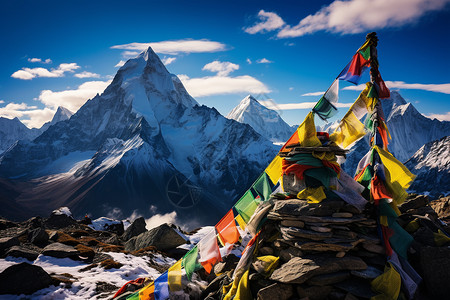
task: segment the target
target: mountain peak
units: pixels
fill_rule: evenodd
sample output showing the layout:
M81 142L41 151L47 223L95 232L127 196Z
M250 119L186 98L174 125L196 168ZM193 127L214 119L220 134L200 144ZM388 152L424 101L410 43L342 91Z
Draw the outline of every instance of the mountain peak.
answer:
M54 124L60 121L63 121L69 119L73 114L71 111L64 107L60 106L59 106L51 122L51 124Z

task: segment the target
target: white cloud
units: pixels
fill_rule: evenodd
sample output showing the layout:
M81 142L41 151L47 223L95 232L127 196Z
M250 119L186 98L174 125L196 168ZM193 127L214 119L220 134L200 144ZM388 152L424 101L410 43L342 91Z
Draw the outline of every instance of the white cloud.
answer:
M150 43L132 43L120 45L116 45L111 47L113 49L119 49L137 51L142 51L146 50L150 45L156 53L175 55L181 53L192 53L217 52L226 50L226 45L219 42L212 41L205 39L197 40L189 39L180 40L166 41Z
M163 215L159 214L154 215L150 218L145 220L146 224L146 229L149 230L158 226L165 223L171 223L175 224L176 222L177 215L175 211Z
M427 117L433 119L433 118L443 121L450 121L450 112L447 112L443 114L432 114L424 115Z
M230 73L234 71L239 69L239 65L230 62L226 62L214 61L212 62L207 64L201 69L203 70L207 70L213 72L217 72L218 77L219 76L226 76Z
M279 17L276 13L270 12L265 12L264 10L260 10L258 14L258 16L261 21L250 27L244 29L244 31L250 34L255 34L259 32L267 32L275 30L280 28L284 26L285 24L281 17Z
M81 68L75 63L63 63L58 66L58 68L49 70L44 68L24 68L13 73L11 77L24 80L30 80L37 77L49 77L53 78L58 77L63 77L65 72L74 72L74 70Z
M10 102L4 107L0 107L0 116L12 119L16 117L21 119L22 122L30 128L39 128L46 122L51 120L56 110L52 110L48 108L38 109L37 106L30 106L25 103L14 103Z
M360 33L383 28L396 27L413 23L428 12L440 10L450 1L447 0L356 0L344 1L336 0L329 5L322 8L313 15L309 15L301 20L297 26L285 26L278 32L277 37L282 38L297 37L323 30L336 33L351 34Z
M28 58L28 61L34 63L38 63L36 62L48 64L52 63L52 60L48 58L48 59L43 60L40 58Z
M314 92L302 94L302 96L321 96L326 92L321 91L319 92Z
M0 104L6 103L4 101L4 100L0 100Z
M274 63L272 62L274 61L271 61L265 58L263 58L256 61L256 62L260 64Z
M270 109L279 110L286 110L307 109L311 109L315 106L317 102L310 102L290 103L280 104L276 103L272 100L268 101L258 100L260 103ZM354 103L338 103L334 104L336 107L341 108L349 107Z
M289 91L295 90L294 89L294 87L289 87Z
M194 97L202 97L214 95L219 95L243 93L257 94L262 93L269 93L270 89L265 84L253 77L247 75L234 77L217 76L197 78L190 78L185 75L178 75L178 76L189 93Z
M248 64L252 64L252 61L248 58L247 57L246 61Z
M140 53L139 51L124 51L120 54L126 59L128 59L137 57Z
M95 73L84 71L83 72L73 75L78 78L100 78L100 75Z
M442 84L430 84L410 83L406 83L402 81L385 81L386 84L388 88L393 89L397 88L398 89L410 89L430 91L434 92L438 92L446 94L450 94L450 83ZM359 84L361 85L353 86L349 86L342 89L344 90L352 90L361 91L367 86L364 84Z
M98 94L102 93L107 86L112 82L110 81L89 81L80 85L77 89L71 90L67 90L56 92L49 90L43 90L39 96L39 100L48 107L55 109L59 106L63 106L71 111L75 112L89 99L94 97L98 92Z
M160 60L162 61L165 66L166 64L166 66L170 64L176 60L176 57L165 57L162 59Z
M117 67L122 67L126 62L127 61L121 60L114 66Z

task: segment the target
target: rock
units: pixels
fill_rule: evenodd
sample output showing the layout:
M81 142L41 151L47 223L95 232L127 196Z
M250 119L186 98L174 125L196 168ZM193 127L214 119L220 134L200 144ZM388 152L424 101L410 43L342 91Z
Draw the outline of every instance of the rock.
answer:
M336 253L335 257L340 258L341 258L345 256L346 252L342 251L337 253Z
M273 284L268 286L258 291L257 298L259 300L275 300L273 299L282 300L286 300L290 299L293 295L293 288L291 285L285 284L275 283Z
M227 271L235 268L239 261L239 258L233 254L231 254L223 258L222 262L217 263L214 267L214 272L215 274L219 274L223 273Z
M349 218L353 217L353 214L348 212L336 212L338 213L334 213L333 212L332 217L337 218Z
M106 239L105 243L115 245L121 245L122 243L120 239L117 234L113 234L107 239Z
M19 257L25 258L31 261L33 261L38 257L39 253L36 251L35 251L21 247L22 246L13 246L7 251L6 256Z
M360 278L352 277L344 281L334 284L334 286L351 294L358 297L358 298L369 299L374 296L376 295L371 289L371 287L368 281Z
M369 265L366 270L355 270L351 271L351 274L354 276L364 279L372 280L374 279L383 273L383 271Z
M47 246L42 250L41 254L58 258L68 258L66 257L72 258L76 257L79 255L79 251L74 248L74 247L70 246L60 243L54 243Z
M20 243L17 237L7 237L3 238L0 238L0 255L3 255L4 251L13 246L19 245Z
M429 197L425 195L422 195L410 194L406 201L401 204L398 208L403 213L411 209L415 209L426 206L429 202Z
M315 285L320 286L331 285L345 280L349 278L350 277L350 273L348 272L343 271L339 272L315 276L308 280L306 283L310 285Z
M67 227L74 225L78 225L77 221L71 217L70 217L65 214L51 214L49 218L47 218L44 222L45 227L47 228L54 229L59 229Z
M53 241L57 241L59 237L59 235L57 231L51 231L51 233L49 235L49 240Z
M124 227L123 222L119 222L121 223L105 224L104 226L104 230L110 232L117 234L119 236L123 235L124 233Z
M4 230L9 228L16 227L19 225L6 219L0 218L0 230Z
M298 286L297 288L297 292L299 296L303 299L314 300L323 300L328 299L328 295L333 291L333 287L329 286L313 286L305 288Z
M420 252L420 262L423 272L423 276L428 292L432 295L434 299L448 299L448 295L450 295L450 247L423 247Z
M422 244L422 245L431 246L431 247L435 246L434 235L432 230L427 227L420 227L414 234L413 236L415 241L416 241Z
M259 254L262 255L272 255L274 254L274 250L270 247L266 247L268 246L265 247L261 247L259 250Z
M346 252L353 249L357 244L357 242L351 243L334 242L331 238L329 241L317 242L313 241L301 242L299 241L295 242L295 246L304 251L314 251L325 252L329 251L340 252Z
M125 231L121 237L122 239L126 241L135 236L139 236L138 235L147 231L146 228L145 218L141 217L133 221L133 222Z
M304 222L296 220L282 220L280 224L282 225L280 226L290 227L294 227L303 228L305 224L304 223Z
M26 221L25 222L23 225L25 227L31 230L32 229L34 229L39 228L44 226L44 223L41 217L39 216L35 217L33 217Z
M281 250L279 254L280 258L283 262L287 262L294 257L301 257L303 254L301 250L297 248L293 247L289 247L289 248Z
M29 231L28 236L28 240L32 243L39 246L39 245L43 245L47 244L48 240L49 240L49 236L45 230L44 228L40 227Z
M125 243L125 250L130 251L134 251L150 246L155 246L159 250L163 251L174 248L175 248L187 242L182 236L167 224L163 224L159 226L132 238Z
M282 234L285 239L289 240L291 236L304 238L312 240L323 240L332 237L332 233L324 232L318 232L310 230L293 227L281 227L280 230Z
M0 275L0 294L12 294L16 295L25 294L32 294L37 291L44 288L48 287L52 282L50 275L46 272L39 266L31 265L27 263L19 263L11 266L4 270Z
M288 200L276 201L274 207L272 211L281 214L287 214L293 216L328 216L339 210L340 208L344 206L345 202L341 201L325 200L319 203L309 203L305 200L293 199Z
M302 283L315 276L325 274L336 272L343 270L363 270L367 268L366 262L357 257L348 256L341 258L317 256L311 258L305 258L295 257L273 272L270 279L284 283Z
M325 227L315 226L311 226L310 229L314 231L321 232L331 232L332 230L331 228Z
M384 246L371 243L362 242L362 247L366 250L370 252L384 255L385 253L385 251Z
M430 204L433 209L437 214L439 218L444 219L449 219L450 217L450 196L446 196L448 197L443 197L436 200L430 202Z

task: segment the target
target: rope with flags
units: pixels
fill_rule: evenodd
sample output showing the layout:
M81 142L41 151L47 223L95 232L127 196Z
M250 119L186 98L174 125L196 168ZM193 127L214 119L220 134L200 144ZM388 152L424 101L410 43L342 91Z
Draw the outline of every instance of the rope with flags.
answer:
M337 113L336 103L338 102L339 80L345 80L357 85L365 69L371 66L371 80L341 120L337 128L328 138L337 145L347 148L363 137L368 130L371 135L371 151L360 161L355 179L370 190L370 198L378 207L380 229L390 259L382 278L374 281L373 288L386 294L386 278L397 278L395 273L405 260L396 260L396 250L400 255L400 259L405 258L406 252L402 242L407 239L396 222L395 204L400 204L406 196L405 190L415 177L387 151L389 132L385 123L379 99L389 97L389 91L384 83L378 70L378 62L376 49L378 38L374 32L366 35L366 41L353 56L351 60L339 74L302 123L283 146L275 157L251 186L216 225L212 231L204 236L193 248L165 272L148 285L126 298L134 300L167 299L171 293L182 290L182 279L183 274L190 281L194 272L204 268L206 273L210 273L216 263L222 261L222 254L226 255L234 244L238 243L242 231L249 232L253 237L246 245L233 275L233 282L226 291L224 299L248 299L248 273L249 263L256 248L261 226L264 221L259 212L264 211L264 203L269 202L270 195L282 188L282 177L288 170L282 157L292 146L309 147L321 147L322 143L315 129L314 116L318 116L323 120L327 120ZM317 159L315 168L329 168L344 176L349 176L341 172L334 155L317 154L313 152L312 156ZM320 203L323 190L302 190L303 197ZM394 281L388 285L394 287L389 295L396 293L399 280ZM365 114L369 114L364 125L360 120ZM332 183L325 186L332 188ZM342 197L346 195L335 192ZM275 266L273 260L270 265ZM292 170L299 167L293 166Z

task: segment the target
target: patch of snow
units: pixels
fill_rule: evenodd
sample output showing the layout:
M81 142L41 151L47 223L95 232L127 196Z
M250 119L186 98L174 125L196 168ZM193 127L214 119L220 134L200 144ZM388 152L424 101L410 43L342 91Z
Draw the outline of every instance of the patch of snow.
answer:
M122 221L116 220L111 219L106 217L101 217L92 221L92 224L88 225L91 228L98 231L103 231L107 229L107 227L113 225L122 223Z
M52 212L52 214L57 215L66 215L70 217L72 217L72 214L69 208L67 207L61 207L57 209Z

